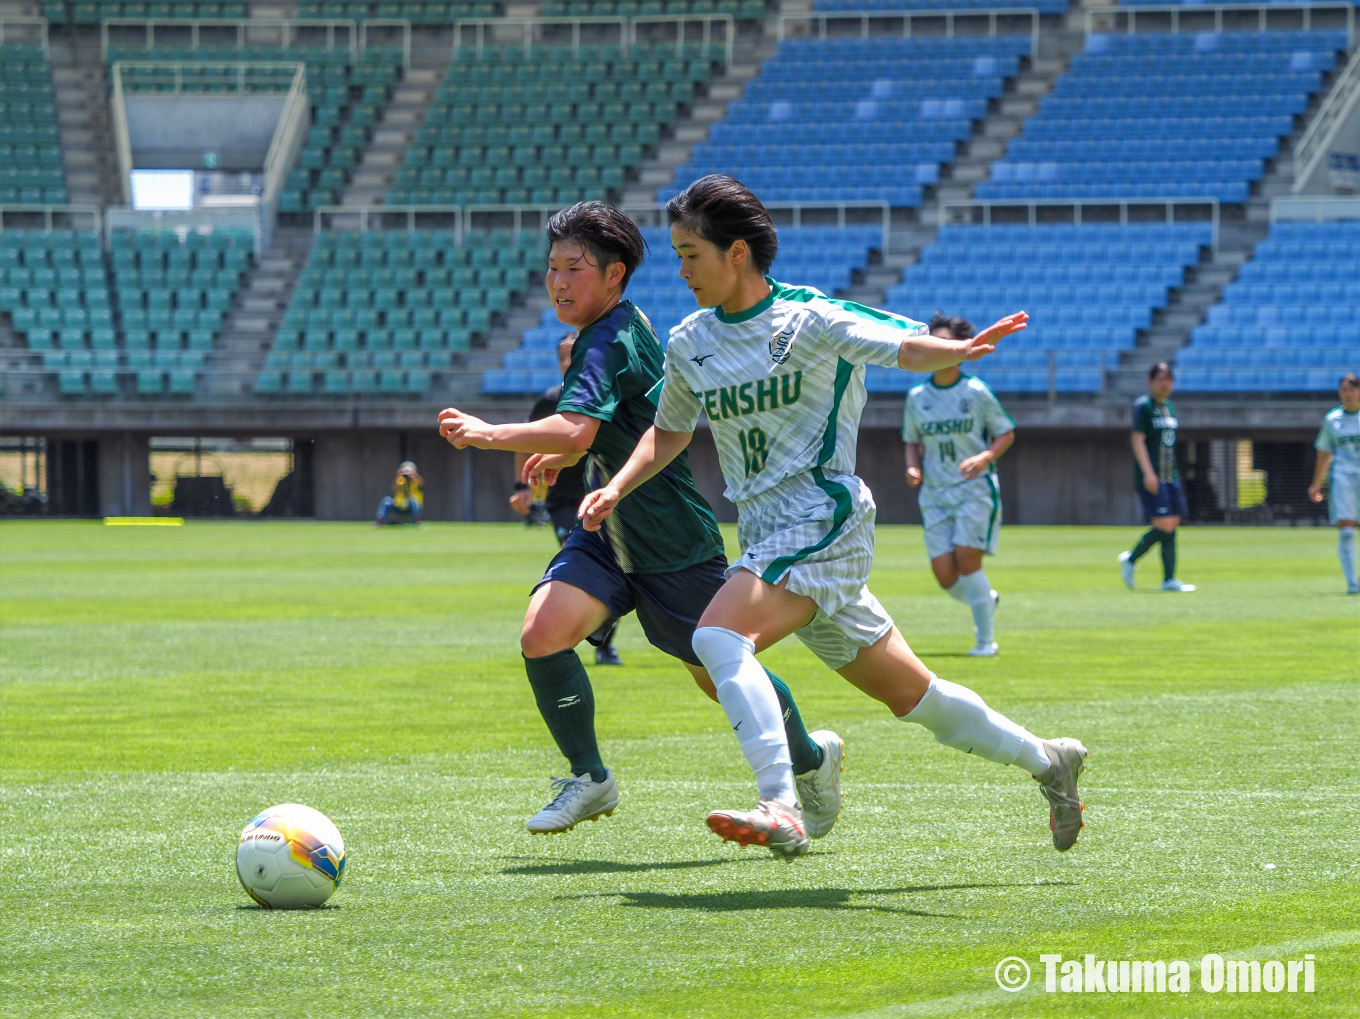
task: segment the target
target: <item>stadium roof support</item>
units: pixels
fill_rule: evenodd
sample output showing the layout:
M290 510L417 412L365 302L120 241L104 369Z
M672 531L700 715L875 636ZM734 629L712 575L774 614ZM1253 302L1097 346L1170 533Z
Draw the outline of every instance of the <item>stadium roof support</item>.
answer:
M1360 47L1357 47L1294 149L1294 179L1291 192L1298 195L1309 188L1322 163L1341 139L1342 133L1349 129L1352 142L1360 139ZM1356 146L1352 144L1345 146L1353 151Z

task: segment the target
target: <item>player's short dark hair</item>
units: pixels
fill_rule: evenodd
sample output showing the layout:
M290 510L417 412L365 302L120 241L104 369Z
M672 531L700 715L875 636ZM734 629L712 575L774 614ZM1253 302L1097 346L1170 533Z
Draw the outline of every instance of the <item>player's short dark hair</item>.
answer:
M1346 373L1341 377L1338 388L1341 386L1350 385L1360 387L1360 377L1355 373Z
M738 240L746 240L753 264L763 276L768 272L778 252L778 235L773 221L762 203L745 185L728 175L712 174L695 181L667 203L668 223L685 225L721 250L726 251Z
M546 231L550 245L562 241L579 243L598 264L602 271L616 261L626 266L621 288L626 289L633 273L643 261L647 250L646 242L634 222L613 205L602 201L583 201L553 214L548 220Z
M930 320L928 328L932 334L939 330L948 330L953 339L961 339L972 338L975 334L975 328L971 322L961 317L950 317L941 312L936 312Z
M1158 362L1151 366L1148 375L1149 380L1155 379L1160 374L1164 372L1169 376L1174 379L1174 371L1168 362Z

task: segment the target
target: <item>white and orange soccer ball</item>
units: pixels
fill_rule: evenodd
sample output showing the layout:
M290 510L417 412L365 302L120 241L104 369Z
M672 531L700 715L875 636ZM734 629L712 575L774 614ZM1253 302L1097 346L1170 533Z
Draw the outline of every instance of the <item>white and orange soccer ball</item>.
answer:
M236 860L237 875L247 894L262 907L279 909L316 908L326 902L338 887L344 873L345 855L343 840L337 828L326 816L313 808L297 804L283 804L269 808L251 819L240 836Z

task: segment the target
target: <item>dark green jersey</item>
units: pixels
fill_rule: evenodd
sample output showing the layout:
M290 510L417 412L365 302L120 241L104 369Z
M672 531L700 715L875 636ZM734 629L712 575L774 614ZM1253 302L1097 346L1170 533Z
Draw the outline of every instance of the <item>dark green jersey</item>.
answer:
M587 488L599 488L627 462L643 433L652 425L663 378L663 351L648 321L631 302L623 301L596 322L584 328L576 340L557 408L558 412L576 412L602 421L588 453ZM711 509L694 485L686 454L682 452L667 468L632 492L606 520L603 531L624 573L663 573L679 570L722 554L724 545Z
M1160 482L1172 483L1180 481L1176 460L1176 447L1178 423L1173 404L1169 399L1159 404L1149 396L1142 396L1135 402L1133 410L1133 430L1144 435L1151 464ZM1141 488L1143 484L1142 472L1135 459L1134 478L1135 486Z

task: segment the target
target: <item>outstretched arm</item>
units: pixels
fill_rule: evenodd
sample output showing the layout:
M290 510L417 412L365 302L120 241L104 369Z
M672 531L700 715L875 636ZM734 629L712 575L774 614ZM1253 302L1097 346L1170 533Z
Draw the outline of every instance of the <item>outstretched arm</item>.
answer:
M439 432L456 448L472 447L493 450L505 450L530 453L581 453L590 448L600 424L600 419L573 412L558 413L532 422L492 425L482 419L449 407L439 414Z
M653 426L644 433L627 462L604 487L587 494L577 513L585 530L598 530L624 497L661 471L686 448L692 439L693 432L677 432L665 431Z
M1027 328L1028 314L1022 311L1005 317L967 340L946 339L925 334L915 335L902 341L899 349L898 364L902 369L918 373L934 372L967 361L975 361L993 352L1002 338Z

